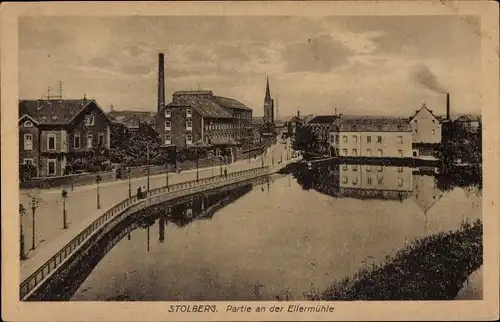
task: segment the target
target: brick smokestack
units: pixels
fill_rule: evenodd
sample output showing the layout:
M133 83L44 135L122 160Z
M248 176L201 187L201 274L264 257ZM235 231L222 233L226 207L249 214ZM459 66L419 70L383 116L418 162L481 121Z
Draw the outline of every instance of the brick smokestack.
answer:
M449 120L450 120L450 94L448 93L446 93L446 119Z
M160 52L159 56L158 69L158 101L157 105L158 113L165 104L165 85L164 64L164 54Z

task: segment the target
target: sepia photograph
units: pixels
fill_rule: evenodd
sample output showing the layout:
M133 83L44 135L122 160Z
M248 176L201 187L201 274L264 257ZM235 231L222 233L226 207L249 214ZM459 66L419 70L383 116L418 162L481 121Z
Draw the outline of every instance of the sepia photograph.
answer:
M460 2L453 4L428 1L444 10L433 14L407 14L401 9L339 14L323 3L300 3L305 10L294 8L292 3L197 3L194 12L185 4L153 3L143 14L104 2L80 14L76 6L67 16L56 8L71 10L69 2L42 13L29 7L16 17L17 28L10 32L18 51L2 50L2 70L8 57L15 60L12 99L2 102L2 187L13 191L3 198L2 223L8 215L13 256L8 259L17 293L9 300L22 306L54 304L81 305L159 303L164 316L153 319L247 319L244 314L258 314L251 320L264 320L267 314L283 314L272 319L293 319L294 314L302 314L301 320L336 320L343 303L440 304L424 311L429 315L441 305L482 305L481 319L498 318L498 176L498 72L489 76L497 82L485 87L485 74L498 68L498 29L488 25L499 11L484 19L490 5L459 8ZM489 55L493 55L493 66L485 62L485 32L489 32ZM484 308L485 303L497 300L496 307ZM90 319L74 313L72 320ZM485 260L487 246L492 246L489 259Z

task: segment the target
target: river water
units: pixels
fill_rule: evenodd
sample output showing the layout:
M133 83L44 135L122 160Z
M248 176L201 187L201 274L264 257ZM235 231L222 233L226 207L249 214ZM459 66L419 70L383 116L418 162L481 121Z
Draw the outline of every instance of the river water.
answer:
M129 301L208 300L307 300L309 294L323 291L334 281L354 274L363 266L381 262L413 240L442 231L458 229L462 220L482 218L481 191L462 183L460 187L445 183L434 175L434 169L416 169L384 166L348 165L328 165L313 169L301 169L292 175L273 176L268 183L244 187L230 194L214 195L152 213L131 228L130 234L117 242L92 271L72 297L73 301L125 300Z

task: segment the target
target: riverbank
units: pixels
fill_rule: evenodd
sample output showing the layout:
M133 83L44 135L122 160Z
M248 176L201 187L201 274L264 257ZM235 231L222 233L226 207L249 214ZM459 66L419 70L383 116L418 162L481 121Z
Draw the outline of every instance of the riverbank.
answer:
M362 300L450 300L455 299L470 275L483 264L482 229L482 223L479 219L473 223L468 222L462 223L460 230L429 236L414 242L383 264L364 268L351 277L347 277L335 283L321 294L311 295L311 300L345 301Z

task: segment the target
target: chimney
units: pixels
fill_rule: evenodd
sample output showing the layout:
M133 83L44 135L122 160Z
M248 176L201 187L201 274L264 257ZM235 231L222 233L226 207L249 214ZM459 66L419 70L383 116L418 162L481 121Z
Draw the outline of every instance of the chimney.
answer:
M337 108L335 108L335 115L337 115Z
M450 120L450 94L448 93L446 93L446 119L449 120Z
M300 118L300 110L298 110L297 113L297 117Z
M160 52L159 56L158 69L158 100L157 107L158 113L165 104L165 86L164 65L164 54Z

